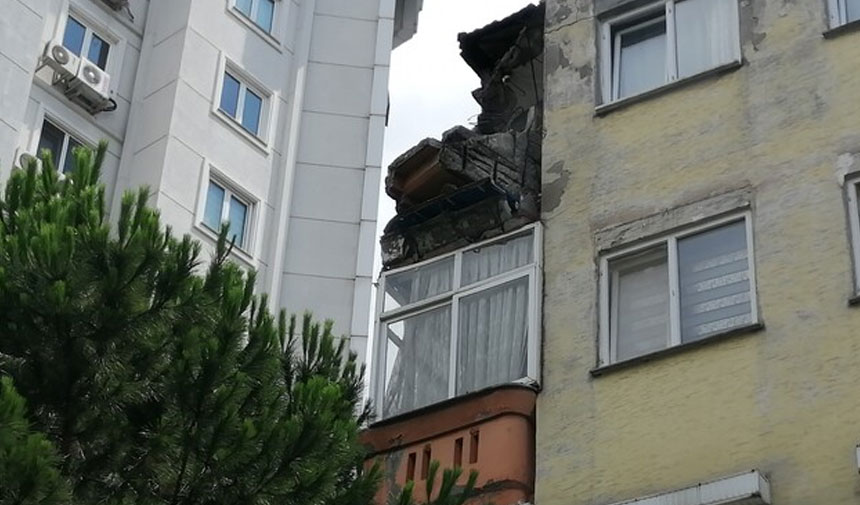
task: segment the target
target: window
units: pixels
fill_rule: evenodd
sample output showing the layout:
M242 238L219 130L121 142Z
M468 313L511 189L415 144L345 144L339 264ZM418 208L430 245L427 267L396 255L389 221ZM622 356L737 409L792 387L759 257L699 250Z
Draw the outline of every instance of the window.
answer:
M74 166L73 149L84 146L83 142L65 131L46 118L42 125L38 146L38 152L40 153L45 149L50 150L54 165L64 173L70 172Z
M74 17L69 15L67 21L63 38L63 46L78 56L82 56L96 65L103 70L106 70L110 48L110 44L103 38L95 33L84 24Z
M835 28L853 22L860 21L860 0L829 0L829 7L831 24L831 28Z
M603 73L603 102L607 103L646 92L674 81L699 74L713 68L740 60L739 22L737 0L668 0L641 8L608 20L602 24L601 46Z
M222 223L229 222L228 240L235 240L235 245L241 248L248 248L248 235L251 205L248 201L237 195L224 185L210 179L208 186L202 222L208 228L218 233Z
M254 90L227 70L224 74L219 107L221 111L237 121L244 129L258 137L261 137L261 126L264 110L264 102L263 93Z
M860 296L860 202L860 180L854 178L853 180L849 180L847 186L848 195L849 223L851 231L852 245L854 256L855 282L855 293Z
M388 417L420 408L450 398L491 386L527 379L536 380L538 376L538 273L539 243L537 226L469 249L403 269L383 273L380 282L381 298L379 302L376 347L375 394L381 417Z
M601 364L607 364L622 361L670 347L696 341L758 322L755 293L750 215L744 215L659 239L644 246L607 255L601 259Z
M275 9L275 0L235 0L233 8L252 21L266 32L271 33L273 28Z

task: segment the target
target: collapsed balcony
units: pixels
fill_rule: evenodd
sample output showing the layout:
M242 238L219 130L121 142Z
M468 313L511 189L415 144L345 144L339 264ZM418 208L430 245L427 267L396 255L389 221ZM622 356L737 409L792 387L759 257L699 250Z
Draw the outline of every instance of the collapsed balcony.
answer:
M379 503L410 480L421 481L431 458L445 466L479 470L479 499L491 499L498 505L510 505L531 500L534 465L533 445L534 403L540 376L540 184L542 121L542 52L544 6L529 6L505 19L459 37L462 56L481 78L481 87L472 93L483 109L473 129L457 126L445 132L440 140L427 138L395 160L389 167L385 190L396 202L397 215L387 224L382 240L383 273L380 279L372 390L378 420L363 436L387 471ZM507 460L491 448L515 448L518 455Z

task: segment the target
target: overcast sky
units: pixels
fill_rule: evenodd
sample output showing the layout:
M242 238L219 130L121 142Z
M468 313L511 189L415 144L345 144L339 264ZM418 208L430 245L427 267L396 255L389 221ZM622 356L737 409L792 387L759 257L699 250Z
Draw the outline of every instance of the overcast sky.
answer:
M457 38L458 33L472 31L511 14L534 2L527 0L425 0L423 9L420 15L417 35L393 51L389 86L390 94L389 126L386 130L382 177L383 190L380 194L379 233L394 215L394 203L384 192L384 178L391 161L426 137L439 138L444 131L458 124L472 126L480 109L470 94L479 84L479 79L461 58Z

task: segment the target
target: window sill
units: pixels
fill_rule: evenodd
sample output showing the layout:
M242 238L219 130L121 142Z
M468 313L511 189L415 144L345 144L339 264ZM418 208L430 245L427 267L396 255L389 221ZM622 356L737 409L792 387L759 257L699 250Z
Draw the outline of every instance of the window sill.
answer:
M238 260L249 268L256 268L256 262L251 254L244 249L238 246L234 246L229 254ZM218 234L202 223L197 222L193 225L195 229L207 238L213 241L213 244L218 242Z
M845 34L852 33L860 31L860 20L855 20L832 28L826 31L822 34L825 39L833 39Z
M235 8L227 7L227 12L236 19L243 24L276 50L280 53L283 53L283 49L279 40L256 24L256 23L241 13L236 11Z
M600 117L618 109L624 108L633 104L649 100L690 84L716 76L733 71L743 66L743 61L738 60L707 70L703 72L668 83L656 88L611 102L599 105L595 109L594 115Z
M693 349L717 343L736 336L743 335L760 331L764 329L764 322L758 322L736 328L695 341L666 348L650 353L592 369L589 373L593 377L597 377L648 362L660 359Z
M270 154L270 149L268 145L264 140L248 131L236 120L219 109L215 109L212 114L219 119L249 143L258 149L267 156Z

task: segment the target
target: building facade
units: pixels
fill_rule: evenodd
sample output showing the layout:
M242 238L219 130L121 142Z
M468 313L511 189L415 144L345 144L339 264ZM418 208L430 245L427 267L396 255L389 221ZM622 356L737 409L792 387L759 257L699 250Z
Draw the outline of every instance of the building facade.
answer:
M540 505L771 503L781 505L857 503L860 490L856 445L860 442L860 403L855 401L860 373L860 313L855 305L860 284L860 216L857 205L860 170L860 3L855 0L660 0L547 0L545 134L543 146L542 221L544 226L543 381L537 405L535 502Z
M336 333L351 336L353 349L364 357L369 326L372 269L384 129L388 105L387 87L391 49L414 34L422 0L52 0L2 0L0 22L0 73L3 89L0 99L0 168L4 177L23 158L51 147L60 170L67 169L74 145L93 145L106 138L109 146L102 177L113 209L117 209L122 192L147 184L166 224L201 241L208 255L221 222L230 220L236 262L260 271L261 290L270 293L271 305L297 312L312 310L317 317L334 319Z

